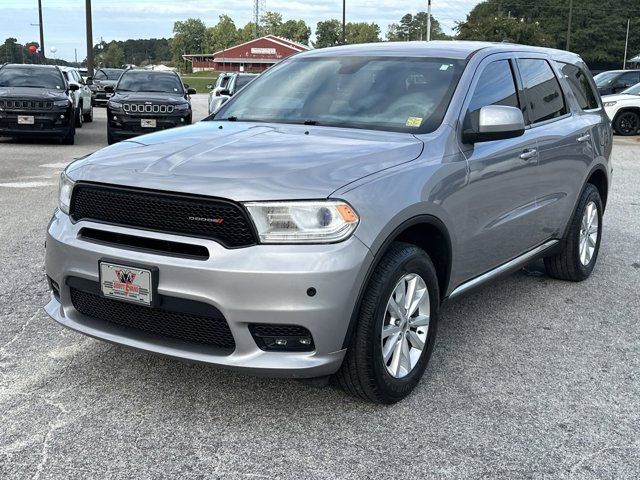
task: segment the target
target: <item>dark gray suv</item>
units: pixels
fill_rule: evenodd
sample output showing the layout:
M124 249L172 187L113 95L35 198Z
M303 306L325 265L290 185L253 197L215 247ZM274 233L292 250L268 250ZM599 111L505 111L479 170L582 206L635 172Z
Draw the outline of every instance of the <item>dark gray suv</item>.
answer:
M597 259L611 176L612 131L593 81L580 57L566 52L515 45L466 42L411 42L349 46L314 50L288 58L256 79L207 120L192 126L146 135L106 148L71 164L62 175L58 208L47 230L46 268L52 295L45 311L60 324L94 337L153 352L261 374L301 378L332 377L350 393L375 402L392 403L404 398L418 383L433 351L441 303L542 257L550 277L577 282L589 278Z

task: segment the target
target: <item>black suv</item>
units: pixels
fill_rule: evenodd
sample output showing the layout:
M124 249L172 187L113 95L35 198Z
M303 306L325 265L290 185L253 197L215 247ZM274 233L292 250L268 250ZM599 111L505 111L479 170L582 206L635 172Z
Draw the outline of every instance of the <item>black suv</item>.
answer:
M619 70L615 71L609 71L603 72L595 76L595 81L599 92L602 96L607 95L617 94L630 87L640 83L640 70Z
M10 64L0 65L0 136L11 137L31 136L46 137L55 137L65 144L73 144L75 135L75 114L74 105L69 92L79 89L77 85L69 84L58 67L54 66Z
M92 92L92 104L95 106L105 106L108 101L108 96L104 88L108 86L114 87L125 69L109 68L101 68L95 71L94 77L89 77L87 82Z
M141 70L127 70L122 75L115 88L108 86L104 88L107 93L114 93L107 103L107 112L108 120L107 131L108 143L111 144L123 139L155 131L192 124L192 109L189 95L196 93L194 89L187 88L176 73Z

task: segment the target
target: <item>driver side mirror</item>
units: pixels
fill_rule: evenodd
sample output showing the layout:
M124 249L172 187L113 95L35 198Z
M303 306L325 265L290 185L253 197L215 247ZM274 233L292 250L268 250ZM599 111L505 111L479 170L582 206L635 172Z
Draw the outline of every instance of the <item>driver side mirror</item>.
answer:
M107 93L114 93L115 89L114 90L114 86L110 85L108 85L104 87L104 91Z
M72 91L77 91L81 88L80 87L77 83L70 83L69 86L69 90Z
M93 85L93 77L90 76L86 78L85 83L87 85Z
M525 130L525 123L523 113L519 108L507 106L496 105L484 106L477 112L470 113L465 123L472 126L463 131L463 141L466 143L477 143L518 137L523 135ZM473 121L472 115L477 115L477 122ZM477 127L473 126L476 123Z
M222 89L217 92L217 96L231 96L231 93L229 89Z
M193 95L197 93L196 89L192 88L187 88L187 94L189 95Z

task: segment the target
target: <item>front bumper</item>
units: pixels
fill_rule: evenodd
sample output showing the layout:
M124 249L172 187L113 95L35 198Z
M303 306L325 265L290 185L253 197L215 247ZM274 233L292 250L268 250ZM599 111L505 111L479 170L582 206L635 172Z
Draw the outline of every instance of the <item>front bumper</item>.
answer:
M149 114L137 115L126 114L122 112L114 111L108 108L107 114L109 127L111 135L116 138L128 138L167 129L188 125L192 113L191 109L183 112L166 115ZM156 128L142 127L142 119L149 120L156 120Z
M17 112L13 111L9 112L5 111L0 112L0 136L64 136L74 127L72 109L67 110L42 112L32 111ZM34 124L30 125L22 124L18 124L18 117L23 115L34 116Z
M100 106L106 106L107 103L109 99L113 94L109 93L108 95L104 90L92 90L92 101L93 105Z
M359 290L372 257L369 249L354 236L342 243L326 245L264 245L230 250L213 241L165 234L144 232L130 228L110 226L84 221L73 224L67 215L56 211L47 233L46 274L60 286L59 298L53 295L45 310L56 321L64 326L99 339L165 355L271 376L308 378L335 373L341 365L345 352L343 344ZM83 316L72 305L69 288L65 282L68 277L78 277L98 283L98 261L105 257L122 262L157 266L160 272L158 290L159 294L207 303L219 309L226 319L235 341L235 350L231 353L150 335ZM205 246L210 251L210 258L205 261L171 257L88 242L79 238L79 230L86 227L133 235L144 235L162 240L170 240ZM303 326L311 332L316 350L309 352L274 352L260 350L247 327L252 323L261 323ZM306 294L311 286L318 292L312 297Z

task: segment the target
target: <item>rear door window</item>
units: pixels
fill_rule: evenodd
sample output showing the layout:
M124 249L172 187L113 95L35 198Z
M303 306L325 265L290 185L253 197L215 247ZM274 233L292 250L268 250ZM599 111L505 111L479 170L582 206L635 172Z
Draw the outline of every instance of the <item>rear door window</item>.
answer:
M543 59L519 59L518 61L525 91L525 95L526 101L525 110L528 114L530 124L539 123L563 116L567 111L562 91L559 82L554 73L549 63Z
M587 73L581 68L571 64L559 62L558 65L560 66L561 70L568 82L570 87L577 99L582 110L587 110L599 108L597 97L588 78Z

